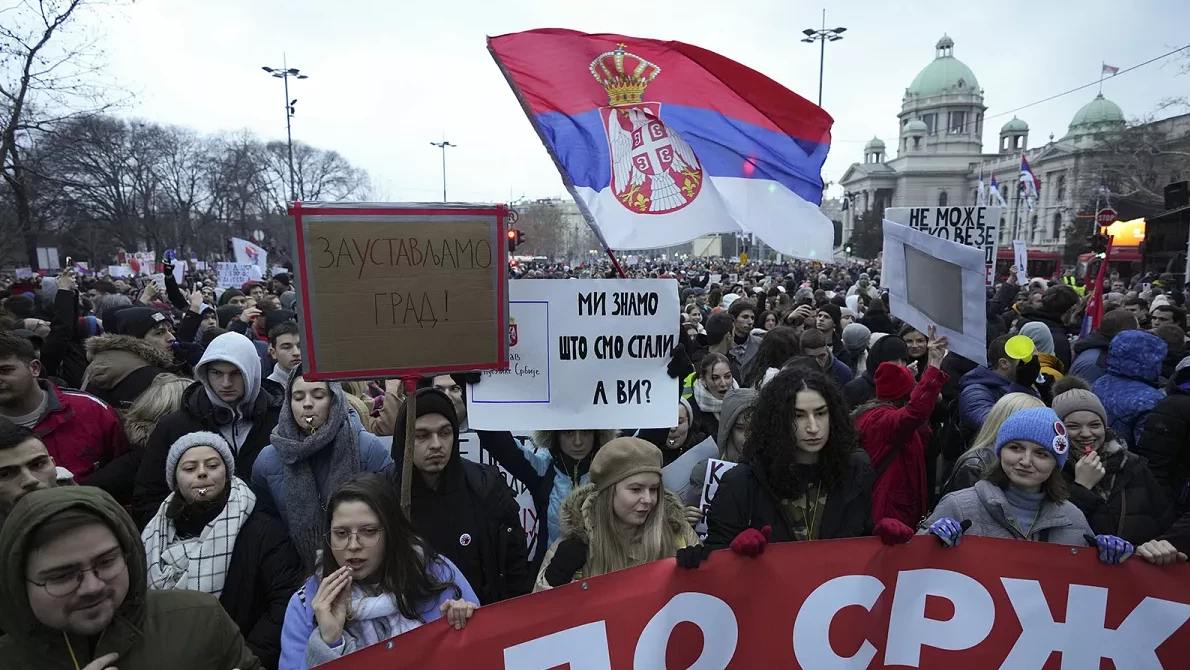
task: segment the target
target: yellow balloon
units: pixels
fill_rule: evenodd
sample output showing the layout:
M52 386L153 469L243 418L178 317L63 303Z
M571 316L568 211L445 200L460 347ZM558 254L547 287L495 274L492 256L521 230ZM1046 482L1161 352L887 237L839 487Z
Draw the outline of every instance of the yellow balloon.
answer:
M1017 335L1010 338L1005 345L1005 353L1011 358L1027 363L1031 360L1035 351L1035 344L1031 339L1023 335Z

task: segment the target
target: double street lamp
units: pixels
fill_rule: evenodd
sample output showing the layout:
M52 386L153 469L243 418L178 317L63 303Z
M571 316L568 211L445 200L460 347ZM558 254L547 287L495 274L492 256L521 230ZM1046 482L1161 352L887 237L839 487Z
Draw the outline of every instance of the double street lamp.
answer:
M442 155L442 171L443 193L443 203L447 202L446 173L446 148L456 148L458 145L450 143L444 139L440 142L431 142L430 144L441 149Z
M842 33L846 31L846 27L839 27L828 29L825 26L825 9L823 9L822 16L822 27L819 29L808 28L802 31L805 36L801 41L807 43L813 43L817 41L821 43L820 50L820 70L819 79L818 102L820 108L822 104L823 78L825 50L826 41L834 42L842 39Z
M297 79L308 79L307 75L301 74L298 68L288 68L285 64L285 59L283 56L283 65L280 69L266 66L261 68L273 77L282 79L284 83L287 137L288 161L291 201L296 201L298 198L296 190L295 173L293 159L293 150L291 126L291 119L295 112L296 99L290 99L288 89L288 81L290 77Z

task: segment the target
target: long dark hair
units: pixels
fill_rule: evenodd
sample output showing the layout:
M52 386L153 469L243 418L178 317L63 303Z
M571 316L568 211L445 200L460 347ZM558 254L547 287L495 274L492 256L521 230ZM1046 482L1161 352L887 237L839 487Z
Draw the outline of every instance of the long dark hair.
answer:
M751 370L746 377L742 386L752 388L763 378L768 368L774 368L781 369L790 359L799 354L801 350L797 336L793 328L786 326L777 326L765 334L755 356Z
M461 589L452 581L441 581L429 571L432 566L448 569L446 561L415 533L401 511L399 498L394 488L380 475L373 473L361 473L342 485L331 497L327 505L325 527L330 528L334 512L338 505L348 502L361 502L369 506L379 519L385 542L383 561L378 582L384 591L393 595L401 615L408 619L423 621L418 607L453 588L455 598L461 597ZM339 568L328 543L322 551L322 578L326 577Z
M837 489L844 481L850 468L851 453L856 447L856 429L836 384L819 370L796 366L781 371L761 389L744 448L744 456L756 467L761 468L770 487L779 498L793 498L805 491L808 483L801 481L795 466L796 438L791 424L797 392L817 391L826 401L830 416L830 436L820 453L817 470L820 474L822 484L829 490Z
M730 360L725 356L715 352L711 352L706 354L698 364L697 373L696 378L704 380L708 380L711 374L714 366L721 363L728 365L730 369Z

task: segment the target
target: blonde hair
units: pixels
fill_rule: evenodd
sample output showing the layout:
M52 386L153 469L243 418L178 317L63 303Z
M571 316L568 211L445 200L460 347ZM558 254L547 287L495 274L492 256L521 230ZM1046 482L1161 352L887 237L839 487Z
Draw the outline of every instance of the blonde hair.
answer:
M1001 426L1009 417L1017 412L1027 409L1045 407L1044 402L1031 394L1016 392L1005 395L996 402L965 455L981 448L994 446Z
M593 495L583 507L589 506L589 519L591 535L585 572L587 577L605 574L650 562L674 556L678 547L677 539L667 523L665 491L658 480L658 500L642 526L632 531L625 531L625 526L616 519L614 508L615 491L621 482Z
M159 419L181 407L183 392L194 380L169 373L161 373L155 376L151 384L136 400L124 416L124 428L132 448L144 448Z

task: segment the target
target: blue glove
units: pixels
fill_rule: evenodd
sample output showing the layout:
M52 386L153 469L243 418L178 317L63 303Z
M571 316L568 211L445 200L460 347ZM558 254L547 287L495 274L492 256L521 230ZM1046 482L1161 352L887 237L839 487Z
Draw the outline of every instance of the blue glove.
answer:
M927 528L927 532L936 536L940 539L944 546L949 547L957 546L960 543L963 532L972 525L969 520L961 523L953 518L944 517L937 520Z
M1112 535L1102 534L1092 537L1088 535L1084 538L1097 547L1099 560L1104 564L1115 565L1121 564L1133 554L1135 550L1133 544L1119 537Z

